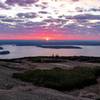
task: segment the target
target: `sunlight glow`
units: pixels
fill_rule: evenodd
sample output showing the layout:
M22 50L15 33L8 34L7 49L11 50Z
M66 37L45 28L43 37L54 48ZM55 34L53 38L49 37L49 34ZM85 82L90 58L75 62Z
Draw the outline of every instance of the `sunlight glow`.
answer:
M48 41L51 39L48 37L46 37L45 40Z

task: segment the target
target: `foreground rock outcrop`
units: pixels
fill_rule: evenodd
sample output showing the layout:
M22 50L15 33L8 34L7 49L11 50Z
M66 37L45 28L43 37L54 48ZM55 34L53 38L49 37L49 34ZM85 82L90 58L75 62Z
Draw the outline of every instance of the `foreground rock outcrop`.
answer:
M20 62L17 60L13 62L14 61L10 61L2 60L0 62L0 100L96 100L96 98L94 98L99 96L99 92L97 91L100 91L99 86L100 88L100 84L95 85L93 86L87 87L84 89L78 90L67 92L60 92L56 90L40 87L33 86L31 83L23 82L17 79L12 78L12 74L18 72L22 72L26 70L33 69L51 69L55 67L57 67L67 69L69 70L71 67L71 69L77 67L77 66L81 66L84 67L89 66L93 67L98 66L100 65L99 63L89 63L85 62L71 61L68 60L67 62L55 63L35 63L27 59L20 59ZM84 93L83 91L88 91ZM92 98L91 96L92 94Z

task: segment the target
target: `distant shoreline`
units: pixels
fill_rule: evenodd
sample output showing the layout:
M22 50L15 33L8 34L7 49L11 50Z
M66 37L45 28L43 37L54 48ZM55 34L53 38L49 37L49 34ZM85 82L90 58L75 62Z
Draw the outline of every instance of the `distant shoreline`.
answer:
M54 40L50 41L40 40L0 40L0 45L11 45L24 46L32 46L45 45L77 45L90 46L100 46L100 41L85 40Z

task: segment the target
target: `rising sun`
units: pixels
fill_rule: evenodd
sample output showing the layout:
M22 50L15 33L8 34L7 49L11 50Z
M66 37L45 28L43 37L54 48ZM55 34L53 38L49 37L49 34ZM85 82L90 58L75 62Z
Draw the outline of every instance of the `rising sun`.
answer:
M45 40L48 41L51 39L48 37L46 37Z

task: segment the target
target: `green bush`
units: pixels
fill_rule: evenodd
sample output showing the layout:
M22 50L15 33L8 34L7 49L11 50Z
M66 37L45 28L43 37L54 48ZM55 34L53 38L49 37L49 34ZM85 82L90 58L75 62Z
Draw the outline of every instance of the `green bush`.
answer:
M60 68L55 68L51 70L38 70L40 69L36 70L26 71L23 73L15 73L14 72L13 77L16 78L20 79L24 81L31 82L35 85L40 86L51 88L63 91L68 90L70 90L78 88L82 88L89 85L97 83L96 82L96 73L93 69L87 68L79 68L71 70L59 69Z
M93 68L93 69L95 76L98 77L100 76L100 67L99 66L95 68Z

